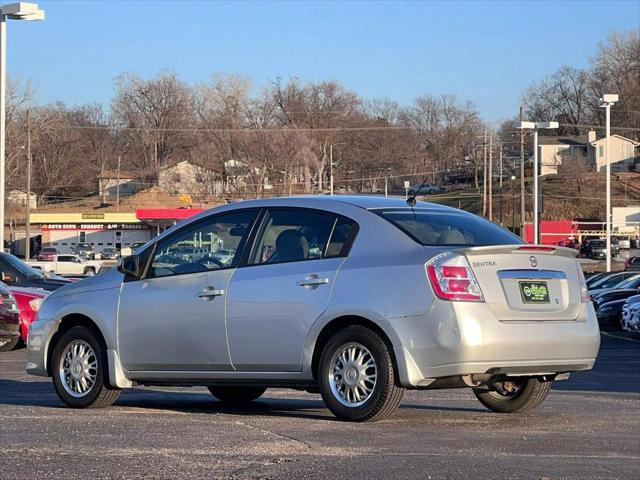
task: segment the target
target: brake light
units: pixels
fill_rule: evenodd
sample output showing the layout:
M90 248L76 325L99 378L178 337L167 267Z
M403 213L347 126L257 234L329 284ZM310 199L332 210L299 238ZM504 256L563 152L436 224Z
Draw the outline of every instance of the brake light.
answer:
M483 302L484 298L479 285L465 257L460 255L449 252L440 255L429 261L426 265L427 275L434 292L438 298L453 301L474 301Z
M517 251L534 251L551 252L555 252L556 248L554 247L538 245L525 245L527 246L522 246L517 248Z
M581 294L581 303L587 303L592 302L588 290L588 288L584 274L580 265L577 261L576 261L578 273L579 283Z

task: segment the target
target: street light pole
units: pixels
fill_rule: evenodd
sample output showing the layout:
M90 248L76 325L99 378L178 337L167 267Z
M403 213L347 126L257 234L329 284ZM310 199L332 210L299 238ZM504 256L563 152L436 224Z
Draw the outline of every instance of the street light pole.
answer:
M4 252L4 237L5 215L5 135L6 107L5 103L6 95L6 20L5 15L0 12L0 252Z
M5 128L6 120L5 116L6 106L6 19L19 20L44 20L45 16L44 10L39 9L36 4L19 2L0 6L0 252L4 251L5 199ZM26 201L30 200L29 193Z
M534 232L533 239L534 243L539 243L540 239L539 233L539 191L538 178L539 174L538 135L538 130L543 129L555 129L559 128L559 122L535 122L523 121L519 123L518 129L528 129L533 130L534 140L534 163L533 170L534 184L533 201L534 205L533 212L533 227Z
M605 94L600 100L600 106L605 108L606 122L605 152L606 172L606 210L605 214L606 230L606 266L607 272L611 272L611 175L610 152L610 112L611 106L615 104L619 99L618 94Z
M533 138L534 142L533 146L534 150L534 165L533 169L534 183L534 215L533 213L534 230L533 239L535 244L539 244L539 191L538 178L539 174L538 143L538 130L536 126L533 132Z

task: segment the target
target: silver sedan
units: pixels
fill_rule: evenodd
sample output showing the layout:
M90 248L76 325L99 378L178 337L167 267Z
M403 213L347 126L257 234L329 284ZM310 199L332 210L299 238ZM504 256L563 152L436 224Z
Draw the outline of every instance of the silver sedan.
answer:
M599 349L598 324L574 249L529 245L501 227L466 212L428 203L408 204L402 200L373 197L320 197L270 199L241 202L212 209L173 227L121 262L119 269L60 288L45 299L29 332L27 372L52 378L59 397L71 407L99 407L113 404L121 389L138 385L204 385L222 402L254 401L269 387L292 387L320 393L329 409L340 418L357 421L379 420L395 411L406 389L471 388L481 403L496 412L528 411L541 404L555 380L567 379L569 372L592 369ZM175 255L188 248L199 255Z

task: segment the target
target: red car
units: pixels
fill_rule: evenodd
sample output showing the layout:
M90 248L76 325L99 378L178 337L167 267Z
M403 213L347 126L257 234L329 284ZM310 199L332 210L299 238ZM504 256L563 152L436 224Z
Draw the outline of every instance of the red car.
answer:
M11 350L18 342L20 338L20 322L18 306L14 297L4 284L0 283L0 352Z
M22 340L26 343L30 324L35 320L40 305L49 292L43 290L20 287L7 287L15 299L19 311L20 321L20 332ZM11 347L7 347L7 351L13 349L18 343L17 339Z
M59 252L58 252L56 248L52 247L44 247L37 256L37 260L40 261L54 261Z

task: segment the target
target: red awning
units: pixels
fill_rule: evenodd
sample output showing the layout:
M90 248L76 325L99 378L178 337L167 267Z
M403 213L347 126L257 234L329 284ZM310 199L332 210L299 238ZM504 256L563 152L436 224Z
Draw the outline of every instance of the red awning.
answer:
M136 218L142 221L159 220L180 220L188 218L197 214L205 210L206 209L190 208L179 208L175 209L169 208L158 208L154 209L136 209Z

